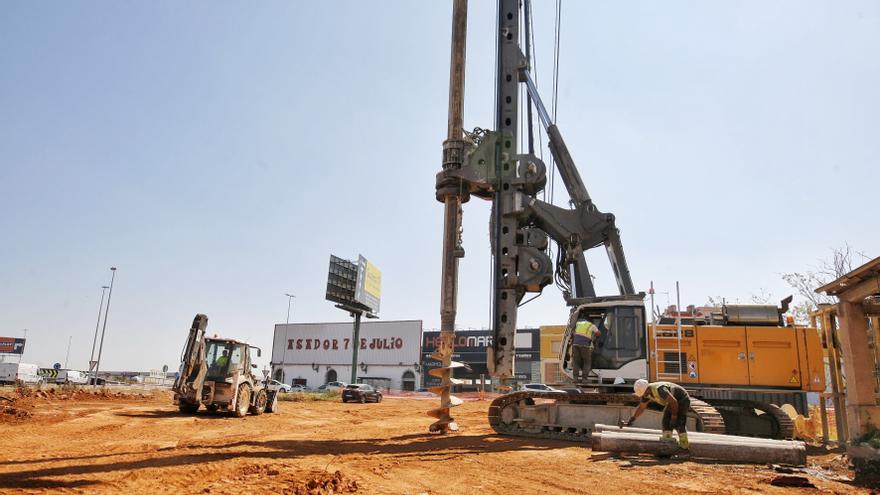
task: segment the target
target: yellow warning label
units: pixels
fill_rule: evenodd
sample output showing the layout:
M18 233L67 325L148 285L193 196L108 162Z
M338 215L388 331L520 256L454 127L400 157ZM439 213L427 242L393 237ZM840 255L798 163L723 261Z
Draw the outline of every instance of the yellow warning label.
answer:
M796 376L792 376L790 380L790 383L795 384L799 383L798 382L798 378Z

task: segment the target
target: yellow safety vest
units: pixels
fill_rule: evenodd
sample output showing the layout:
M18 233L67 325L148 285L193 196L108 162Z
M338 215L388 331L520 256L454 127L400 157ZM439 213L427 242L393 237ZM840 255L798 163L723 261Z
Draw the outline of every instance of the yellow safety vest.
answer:
M660 405L666 407L668 400L660 397L658 389L662 386L666 386L669 390L670 394L673 394L677 386L670 382L655 382L649 384L646 390L646 394L650 400Z
M595 324L589 321L579 321L576 325L575 330L575 334L586 338L590 342L586 345L591 345L593 338L594 334L599 333L598 329ZM584 345L583 343L578 344L576 337L573 342L577 345Z

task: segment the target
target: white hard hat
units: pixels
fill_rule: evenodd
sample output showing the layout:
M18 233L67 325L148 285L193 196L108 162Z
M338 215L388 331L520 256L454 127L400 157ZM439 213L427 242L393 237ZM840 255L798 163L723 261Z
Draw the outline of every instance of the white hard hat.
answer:
M634 384L634 393L639 397L643 396L648 386L648 381L644 379L638 379Z

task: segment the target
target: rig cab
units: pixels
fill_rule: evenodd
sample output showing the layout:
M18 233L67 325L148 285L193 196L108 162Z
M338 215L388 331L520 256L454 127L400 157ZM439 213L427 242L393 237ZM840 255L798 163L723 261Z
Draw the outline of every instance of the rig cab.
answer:
M594 298L589 302L579 302L572 308L560 348L559 360L562 365L562 373L572 380L571 346L574 329L579 321L589 320L599 328L601 335L595 340L592 363L592 370L587 380L588 384L598 385L630 383L637 379L646 377L646 321L643 294Z

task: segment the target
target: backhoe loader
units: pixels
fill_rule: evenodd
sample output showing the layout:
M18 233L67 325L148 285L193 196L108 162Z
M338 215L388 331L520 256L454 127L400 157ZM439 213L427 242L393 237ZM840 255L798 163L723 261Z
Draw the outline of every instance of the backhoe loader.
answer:
M232 339L205 336L208 319L205 314L196 314L182 354L180 370L173 386L175 403L182 413L195 414L203 403L209 412L226 411L237 417L244 417L249 412L257 416L265 412L273 413L277 408L277 391L267 388L267 377L260 378L252 372L258 366L252 362L252 352L256 351L256 358L262 354L260 348Z

